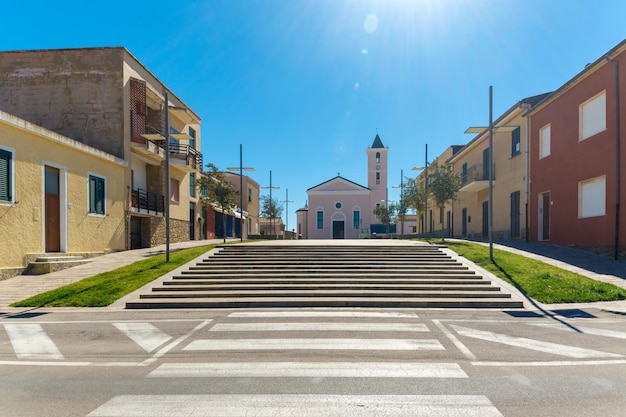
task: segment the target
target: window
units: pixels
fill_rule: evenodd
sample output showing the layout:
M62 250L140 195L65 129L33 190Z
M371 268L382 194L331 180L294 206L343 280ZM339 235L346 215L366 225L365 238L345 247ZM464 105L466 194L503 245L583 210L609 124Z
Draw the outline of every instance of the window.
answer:
M380 163L380 159L381 155L380 152L376 152L375 156L376 160L376 163Z
M579 112L579 140L582 141L602 131L606 130L606 91L602 92L586 102L580 105Z
M518 127L512 131L511 136L511 156L515 156L521 153L521 140L520 127Z
M195 177L195 173L190 173L189 176L189 193L190 197L196 197L196 192Z
M8 202L12 202L13 200L12 167L13 152L4 149L0 149L0 201Z
M342 203L340 202L336 202L335 207L338 211L339 210L342 208Z
M324 227L324 215L323 211L317 211L317 229L323 229Z
M353 213L353 228L355 229L359 229L360 227L361 222L360 219L360 211L358 210L354 210Z
M191 148L195 148L196 132L193 128L189 127L188 134L191 138L189 141L189 145Z
M463 163L462 168L462 174L461 176L462 182L464 185L467 181L468 175L468 170L467 163Z
M380 173L378 172L376 172L376 184L379 185L380 183Z
M604 176L585 181L579 183L579 217L582 218L601 216L606 215L606 178Z
M105 215L105 180L104 178L89 174L89 213L94 214Z
M252 189L250 188L248 188L248 202L252 202Z
M539 136L539 159L549 156L551 153L551 125L549 124L540 129Z
M180 201L179 192L179 184L180 184L178 180L171 178L170 181L170 200L173 202L178 202Z

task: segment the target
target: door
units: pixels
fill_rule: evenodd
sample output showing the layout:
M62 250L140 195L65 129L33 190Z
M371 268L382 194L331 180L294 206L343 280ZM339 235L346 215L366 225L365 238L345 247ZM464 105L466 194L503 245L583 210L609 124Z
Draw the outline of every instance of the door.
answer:
M141 218L136 216L132 216L130 220L131 236L131 249L137 249L142 248L142 223Z
M463 237L467 236L467 208L463 208L462 211L462 235Z
M550 204L551 198L549 192L542 194L539 203L539 233L538 240L550 240Z
M489 233L489 205L488 201L484 201L482 205L482 236L483 238L487 238Z
M345 226L345 222L342 220L338 221L336 220L334 221L333 222L333 239L344 239L345 237L345 231L344 233Z
M190 202L189 207L189 240L195 240L195 204Z
M60 186L59 184L60 170L46 165L44 170L45 180L44 179L45 186L45 247L45 252L60 252L61 248L60 241Z
M520 192L518 191L510 194L510 202L511 206L510 211L511 215L510 224L510 232L511 238L520 238L520 233L521 227L520 225L521 221Z

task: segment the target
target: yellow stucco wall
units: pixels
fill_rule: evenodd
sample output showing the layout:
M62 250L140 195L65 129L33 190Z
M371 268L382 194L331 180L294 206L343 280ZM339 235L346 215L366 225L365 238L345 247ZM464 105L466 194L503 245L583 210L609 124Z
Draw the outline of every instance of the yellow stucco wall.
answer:
M0 111L0 147L13 152L14 201L10 203L0 202L0 268L14 268L25 267L25 254L40 254L45 252L44 233L44 198L43 193L44 165L50 165L60 170L61 198L61 220L61 251L69 253L110 251L125 249L125 187L124 179L125 161ZM88 174L105 177L106 216L88 214Z

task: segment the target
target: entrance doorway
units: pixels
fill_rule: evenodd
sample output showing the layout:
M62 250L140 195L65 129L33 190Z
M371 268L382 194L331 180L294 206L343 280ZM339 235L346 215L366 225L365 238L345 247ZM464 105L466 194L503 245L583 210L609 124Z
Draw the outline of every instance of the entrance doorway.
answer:
M482 236L483 238L487 238L489 234L489 203L490 202L486 201L482 203Z
M333 239L345 239L345 221L341 220L334 220L333 223Z
M45 226L45 252L61 252L61 229L60 188L60 170L53 167L45 166L44 171L45 215L44 214Z
M539 206L538 231L538 240L543 241L550 240L550 216L551 200L551 196L550 192L545 192L547 193L540 194L539 202Z

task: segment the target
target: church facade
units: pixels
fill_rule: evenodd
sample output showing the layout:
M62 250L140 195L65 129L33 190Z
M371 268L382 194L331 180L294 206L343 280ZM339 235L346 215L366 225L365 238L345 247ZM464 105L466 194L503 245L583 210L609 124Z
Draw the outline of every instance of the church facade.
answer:
M379 223L372 210L378 205L385 205L387 197L388 166L387 159L388 149L383 144L380 138L377 134L372 145L367 151L368 187L361 185L340 176L339 175L307 190L308 200L308 210L305 218L307 234L303 238L314 239L356 239L364 236L372 230L372 226Z

